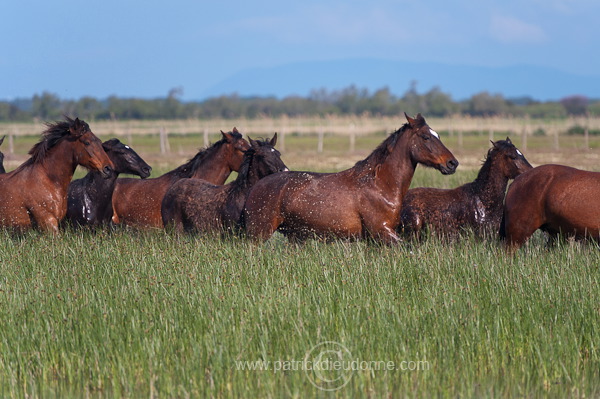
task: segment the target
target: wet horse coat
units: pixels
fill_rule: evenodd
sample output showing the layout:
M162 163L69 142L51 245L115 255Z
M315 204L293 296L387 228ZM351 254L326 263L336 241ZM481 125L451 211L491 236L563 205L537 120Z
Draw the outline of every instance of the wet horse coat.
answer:
M600 173L587 171L561 165L546 164L535 168L517 177L508 190L505 202L503 220L500 233L509 249L513 250L522 246L537 229L547 232L553 240L559 234L581 238L590 238L598 241L600 237Z
M114 169L112 163L103 149L101 141L92 133L88 124L78 119L67 118L63 122L48 123L41 140L29 151L30 157L27 161L11 172L0 175L0 226L10 228L17 231L24 231L35 226L44 231L58 232L58 223L64 218L67 208L67 189L77 165L100 171L104 177L108 178Z
M113 207L112 222L141 227L162 228L161 204L164 196L169 188L178 180L187 178L198 179L203 179L217 185L223 184L232 171L238 171L242 162L244 151L250 147L247 141L243 139L241 134L234 128L232 132L222 134L223 138L208 148L197 153L195 157L183 165L157 178L143 180L127 178L119 178L114 190L112 203Z
M75 225L85 225L96 226L110 223L112 216L112 196L117 178L121 173L137 175L144 179L151 174L151 167L132 149L115 138L104 142L102 146L114 165L114 171L108 179L103 178L99 172L91 171L83 178L72 181L68 189L68 206L66 219Z
M170 225L179 231L202 232L212 231L231 232L239 227L241 214L248 193L254 184L264 177L277 172L287 171L287 168L281 159L280 154L274 147L277 138L276 134L271 140L250 140L251 148L246 150L242 164L236 180L226 185L215 185L199 179L184 179L174 184L168 191L163 200L162 209L163 222L165 226Z
M507 140L493 141L477 177L474 181L453 189L421 188L410 189L404 199L401 214L401 222L398 230L407 236L419 236L424 229L430 229L438 235L447 236L453 236L459 233L461 229L470 227L480 234L490 233L496 235L499 229L503 211L503 203L509 179L513 179L520 174L532 168L521 152L517 149L507 136Z
M388 243L396 242L398 238L395 231L399 221L399 214L403 198L409 186L418 162L436 168L446 175L455 172L458 162L452 154L441 142L438 135L426 123L420 114L414 119L406 116L408 123L392 134L366 159L357 163L353 168L337 173L287 172L268 176L258 182L249 193L243 217L246 230L251 239L267 240L277 229L291 239L302 240L312 237L333 238L372 238Z

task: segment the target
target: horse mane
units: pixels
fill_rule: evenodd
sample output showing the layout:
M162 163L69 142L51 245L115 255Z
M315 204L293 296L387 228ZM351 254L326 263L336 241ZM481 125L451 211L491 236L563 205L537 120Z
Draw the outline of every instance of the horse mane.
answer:
M247 150L245 151L242 163L239 169L238 174L232 185L232 193L238 191L242 189L246 186L253 162L256 151L252 146ZM270 144L270 141L267 139L258 139L253 141L260 147L265 146Z
M370 174L374 174L376 166L382 164L387 159L399 138L410 125L406 123L394 132L389 135L367 158L357 162L353 168L357 174L357 177L363 177Z
M482 162L482 166L480 169L476 178L472 183L476 185L481 184L486 181L490 173L492 166L492 161L493 155L502 151L515 146L512 143L506 140L499 140L494 142L492 147L488 151L485 158Z
M50 150L63 140L70 135L70 130L73 126L76 120L72 119L65 115L65 121L45 122L46 129L42 133L40 141L33 146L28 153L31 157L17 168L16 171L19 171L25 167L35 164L41 163L45 158ZM81 126L80 131L83 133L90 131L89 125L85 122L80 120Z
M207 157L218 149L227 142L226 138L224 137L212 145L204 149L200 149L196 155L192 158L182 165L171 171L167 173L168 175L175 176L179 178L191 178L194 173ZM229 133L237 140L242 139L243 136L237 131L234 131Z

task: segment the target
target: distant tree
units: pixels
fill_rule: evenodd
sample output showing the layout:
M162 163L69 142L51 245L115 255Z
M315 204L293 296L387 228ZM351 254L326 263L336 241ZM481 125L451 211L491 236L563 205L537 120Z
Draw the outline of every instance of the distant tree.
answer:
M509 105L502 95L498 94L492 95L487 92L482 92L472 96L470 100L467 103L467 107L466 112L475 116L483 116L505 114L509 112Z
M568 114L573 115L585 115L587 111L587 108L589 101L587 97L578 95L567 97L560 100L560 102L565 109Z
M55 94L44 92L40 95L36 94L33 98L32 104L32 108L31 112L33 117L39 118L43 120L49 120L56 119L60 118L63 112L61 100Z
M590 116L594 116L596 117L600 116L600 100L595 100L597 101L592 101L588 106L588 113Z
M437 116L439 117L455 113L459 110L459 106L455 104L452 100L451 96L447 94L442 92L440 88L434 86L429 92L425 93L422 97L422 101L425 105L424 112L431 116Z
M567 116L567 113L565 109L560 103L554 102L547 102L543 103L534 103L527 105L519 107L520 114L524 115L528 115L533 118L563 118Z

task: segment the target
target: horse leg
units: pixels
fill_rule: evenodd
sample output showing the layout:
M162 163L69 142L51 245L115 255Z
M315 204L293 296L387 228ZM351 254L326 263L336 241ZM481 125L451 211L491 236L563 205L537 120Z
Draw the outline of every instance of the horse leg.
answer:
M35 222L40 230L51 233L57 235L59 231L58 227L59 223L58 219L53 215L49 214L41 215L34 215Z
M371 223L365 223L364 227L368 233L371 237L388 245L396 244L402 241L394 229L390 227L390 223L387 221L380 222L379 224Z
M543 224L539 217L536 217L535 212L531 212L524 207L512 212L505 212L505 216L503 233L505 234L505 245L510 251L514 251L522 246L533 234Z

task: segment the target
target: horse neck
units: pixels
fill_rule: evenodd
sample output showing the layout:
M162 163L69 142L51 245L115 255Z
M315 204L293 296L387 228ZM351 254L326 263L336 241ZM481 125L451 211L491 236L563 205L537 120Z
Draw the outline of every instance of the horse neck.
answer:
M116 184L116 180L119 174L115 172L111 174L110 178L104 178L100 172L94 171L90 171L84 178L87 186L97 188L97 192L108 192L112 193Z
M256 163L254 162L254 158L251 158L246 165L243 163L240 168L237 178L231 184L231 188L229 196L240 195L245 196L249 192L252 187L261 178L258 174L257 167Z
M374 170L376 178L372 182L381 188L382 192L390 196L401 201L408 190L410 186L417 164L411 157L408 145L408 135L400 133L392 151L388 154L382 162L377 163L372 159L367 158L365 166L367 166L370 170Z
M212 151L206 154L202 161L194 165L194 169L191 178L200 178L214 184L223 185L227 178L232 173L228 163L228 158L225 153L227 149L225 145L222 145L214 150L209 149L206 151Z
M494 157L490 155L483 164L476 179L471 184L472 189L474 194L479 196L484 204L495 204L499 201L501 204L509 179L503 174L501 169Z
M64 142L58 144L52 149L48 153L45 158L38 163L33 164L33 168L40 171L41 174L45 174L55 187L59 188L66 193L74 173L77 166L73 152Z

